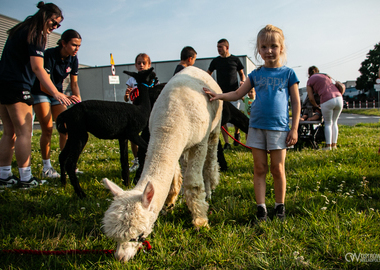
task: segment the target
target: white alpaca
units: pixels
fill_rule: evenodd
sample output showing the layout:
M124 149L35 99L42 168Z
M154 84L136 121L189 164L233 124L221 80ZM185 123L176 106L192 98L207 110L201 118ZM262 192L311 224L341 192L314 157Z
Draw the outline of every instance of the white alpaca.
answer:
M142 239L149 235L159 214L165 203L174 203L181 184L178 161L183 153L188 157L183 182L185 198L189 209L192 213L193 223L196 227L208 226L208 220L207 216L208 204L205 197L211 198L211 192L219 182L219 175L217 159L217 148L220 130L222 107L222 101L211 102L202 89L206 87L220 94L221 89L208 73L194 67L187 67L171 79L165 87L156 102L152 110L149 122L149 127L151 135L144 167L141 177L134 189L125 191L109 180L104 178L104 185L111 190L115 197L103 220L105 234L118 242L118 246L115 254L116 260L127 261L133 257L141 246Z

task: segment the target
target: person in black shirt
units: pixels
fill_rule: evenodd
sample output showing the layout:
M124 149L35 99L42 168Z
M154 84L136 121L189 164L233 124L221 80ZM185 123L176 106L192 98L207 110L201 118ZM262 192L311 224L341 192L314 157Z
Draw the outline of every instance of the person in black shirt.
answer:
M173 76L180 71L186 67L194 65L196 59L197 53L192 47L188 46L187 46L183 48L181 52L180 59L181 59L180 64L177 65L175 70Z
M8 31L9 35L3 50L2 57L0 61L0 116L3 126L3 134L0 141L0 186L7 187L12 186L19 183L23 187L29 187L38 186L41 182L32 175L30 163L31 159L31 148L32 118L33 113L32 109L33 99L30 92L36 76L48 92L61 103L68 105L72 102L63 94L58 91L50 79L43 67L43 62L44 50L47 40L47 35L59 27L63 18L61 10L53 3L44 4L42 1L37 4L39 11L32 16L27 17L24 21L19 23ZM21 181L12 174L11 167L13 152L15 152L17 162Z
M217 44L217 49L220 56L213 59L207 71L211 75L216 69L217 73L217 81L223 92L224 93L234 91L240 87L238 86L243 84L245 80L244 67L239 58L229 53L229 42L225 39L220 39ZM230 149L231 147L228 141L228 135L222 129L222 134L225 142L224 149ZM240 141L240 134L239 129L235 126L235 138ZM231 102L239 109L239 101ZM240 85L238 81L237 74L239 74L240 80ZM227 124L223 127L227 130ZM239 143L234 143L235 147Z
M44 58L44 67L59 92L63 93L63 80L70 74L70 83L72 94L69 98L73 103L79 103L81 99L78 83L78 62L77 53L81 45L82 38L78 32L70 28L63 33L57 47L46 50ZM34 110L41 127L42 132L40 140L40 145L43 162L42 178L56 178L60 177L59 173L52 167L50 159L50 151L51 137L53 130L53 118L56 119L58 115L66 109L66 106L47 93L45 89L37 78L31 91L34 99ZM66 134L60 134L60 149L62 150L65 145L67 138Z

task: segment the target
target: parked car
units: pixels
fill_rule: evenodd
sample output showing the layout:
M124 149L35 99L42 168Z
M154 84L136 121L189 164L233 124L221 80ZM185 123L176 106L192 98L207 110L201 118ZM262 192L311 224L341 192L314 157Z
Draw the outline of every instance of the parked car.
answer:
M343 98L346 100L358 100L358 96L363 93L362 92L362 91L357 90L355 87L350 87L352 88L346 88L344 95L343 93Z
M350 87L349 89L348 87L343 95L343 98L347 101L351 102L355 101L356 102L360 102L358 101L364 102L369 99L369 91L365 92L361 90L358 90L354 87Z

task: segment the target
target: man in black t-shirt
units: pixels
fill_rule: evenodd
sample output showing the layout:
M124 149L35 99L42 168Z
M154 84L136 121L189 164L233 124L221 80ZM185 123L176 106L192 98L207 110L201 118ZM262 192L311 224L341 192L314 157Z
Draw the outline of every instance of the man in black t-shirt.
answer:
M229 53L229 42L225 39L220 39L217 44L217 49L220 56L213 59L207 71L211 75L215 69L217 72L217 81L223 92L224 93L234 91L239 88L239 84L237 74L239 74L240 80L240 85L244 83L245 79L245 76L243 71L244 67L238 57L235 56ZM225 142L224 149L229 149L231 147L228 141L228 135L222 130L223 137ZM240 134L239 129L235 126L235 138L240 141ZM234 101L236 102L232 102L239 110L239 101ZM234 141L234 145L236 146L239 144ZM227 125L224 125L225 129L227 130Z

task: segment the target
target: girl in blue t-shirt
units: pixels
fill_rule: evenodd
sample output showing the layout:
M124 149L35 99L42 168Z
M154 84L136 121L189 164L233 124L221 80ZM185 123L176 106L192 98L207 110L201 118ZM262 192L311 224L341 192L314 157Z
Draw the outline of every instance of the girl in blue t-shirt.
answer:
M27 17L24 21L19 23L8 31L9 36L4 47L0 64L0 115L3 125L3 134L0 141L0 186L11 186L19 183L19 179L12 174L11 167L13 152L15 153L20 175L20 185L23 187L31 187L40 185L40 181L32 175L30 164L31 148L32 119L33 112L32 108L33 98L30 91L36 76L50 94L62 104L69 105L71 102L66 96L58 91L50 79L43 66L44 49L47 41L47 35L59 27L63 18L61 10L54 4L50 3L45 4L42 1L37 4L39 11L32 16Z
M257 219L265 221L267 218L267 211L265 202L266 182L266 175L268 171L268 164L267 153L269 153L271 162L270 166L270 170L274 180L275 200L275 215L281 220L285 219L285 207L284 207L286 188L285 163L286 151L287 147L294 145L298 139L297 129L299 121L300 107L298 88L299 81L294 71L290 68L283 66L286 59L285 40L282 30L272 25L266 25L258 34L256 48L256 59L259 54L265 64L251 72L242 86L235 91L221 94L216 94L208 89L204 88L205 93L211 96L210 101L221 99L227 101L239 100L254 87L256 94L256 99L251 108L247 145L251 147L254 161L254 185L257 208ZM292 124L290 129L289 127L288 101L290 96L291 100L292 110Z
M72 95L68 98L74 103L79 103L81 99L78 83L78 62L77 53L81 45L82 38L78 32L72 29L68 29L62 34L57 47L45 50L44 63L44 67L59 92L63 93L63 81L70 74L70 84ZM53 129L53 119L56 119L58 115L66 109L66 105L62 104L47 92L38 79L36 79L32 89L32 94L34 99L34 103L33 107L41 127L42 134L40 140L40 145L43 162L42 178L56 178L60 177L59 173L52 167L50 159L50 151L51 137ZM60 134L60 149L62 150L65 145L67 138L66 134Z

